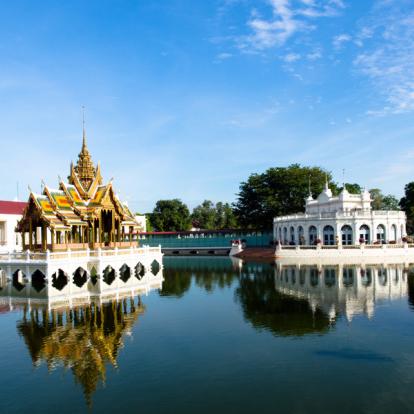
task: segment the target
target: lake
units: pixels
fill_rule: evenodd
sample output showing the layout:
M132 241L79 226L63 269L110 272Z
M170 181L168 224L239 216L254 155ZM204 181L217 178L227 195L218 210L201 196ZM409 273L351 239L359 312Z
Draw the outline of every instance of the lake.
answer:
M330 265L245 263L227 258L164 258L162 287L137 296L126 296L108 300L95 300L65 308L4 296L0 298L0 413L84 412L197 413L227 412L246 413L407 413L414 404L414 269L407 264Z

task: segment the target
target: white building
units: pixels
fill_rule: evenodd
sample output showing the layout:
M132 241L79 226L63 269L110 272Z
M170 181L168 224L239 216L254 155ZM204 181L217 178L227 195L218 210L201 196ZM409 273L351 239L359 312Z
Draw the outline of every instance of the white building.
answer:
M147 232L146 215L135 215L135 219L139 225L140 226L140 230L138 231L145 233Z
M21 241L21 236L14 232L18 221L22 218L22 214L25 207L26 207L27 203L23 202L11 201L0 201L0 252L19 250L23 249L22 248Z
M351 194L345 189L337 196L333 196L327 182L323 191L315 200L310 194L306 201L305 213L302 213L274 218L273 228L274 238L284 245L313 245L319 241L324 245L353 245L358 244L362 241L367 244L398 243L402 243L402 238L406 236L406 214L401 211L376 211L371 208L371 198L369 193L366 189L360 194Z

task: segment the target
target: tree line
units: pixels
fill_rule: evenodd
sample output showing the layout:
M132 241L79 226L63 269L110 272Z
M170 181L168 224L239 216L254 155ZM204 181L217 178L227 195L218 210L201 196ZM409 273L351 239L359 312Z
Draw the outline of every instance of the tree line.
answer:
M315 197L321 193L327 181L333 194L337 195L343 190L343 186L334 181L332 175L319 167L310 167L293 164L287 167L277 167L271 168L260 174L251 174L245 182L241 182L235 203L221 202L215 203L209 200L204 201L190 212L188 206L179 199L159 200L151 213L147 214L149 230L162 231L185 231L194 228L206 230L245 228L249 228L271 230L274 216L305 212L305 199L309 196L309 192ZM411 234L414 230L414 182L410 182L405 187L405 196L399 200L393 195L384 193L378 188L369 189L372 200L372 209L377 210L404 210L407 215L407 231ZM344 183L345 187L349 193L357 194L364 190L358 183Z

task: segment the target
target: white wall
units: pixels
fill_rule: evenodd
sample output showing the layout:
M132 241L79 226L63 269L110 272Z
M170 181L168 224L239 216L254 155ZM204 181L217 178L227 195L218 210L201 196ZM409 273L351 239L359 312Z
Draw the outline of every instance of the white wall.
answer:
M21 241L21 237L15 233L15 228L22 215L0 214L0 223L3 223L4 229L4 234L5 240L0 240L0 251L2 252L6 251L21 250L22 248ZM18 244L16 244L16 236L18 241Z

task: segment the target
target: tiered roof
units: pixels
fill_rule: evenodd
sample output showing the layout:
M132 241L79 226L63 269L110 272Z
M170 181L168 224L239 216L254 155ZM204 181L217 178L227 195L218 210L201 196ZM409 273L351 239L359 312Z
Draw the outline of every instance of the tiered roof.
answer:
M112 180L106 184L102 184L103 180L100 171L100 165L94 166L91 156L87 147L85 131L83 133L83 141L76 165L71 163L70 172L67 183L60 179L59 189L53 189L45 185L42 194L30 193L29 202L25 210L23 218L19 227L28 227L24 225L26 216L33 215L43 219L52 228L56 230L65 230L74 225L85 226L92 220L98 217L100 210L105 209L115 210L123 225L138 227L139 225L126 204L121 202L115 193L112 184Z

